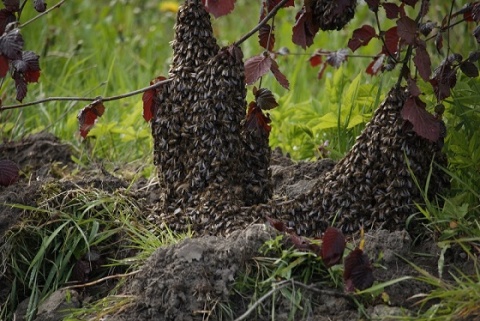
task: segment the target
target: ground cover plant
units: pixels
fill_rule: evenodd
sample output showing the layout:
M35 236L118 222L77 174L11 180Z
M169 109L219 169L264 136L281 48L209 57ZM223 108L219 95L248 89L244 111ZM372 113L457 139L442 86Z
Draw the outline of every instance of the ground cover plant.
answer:
M478 315L476 293L470 291L477 284L478 220L478 104L478 37L479 3L434 4L427 1L302 1L262 1L258 25L237 22L253 9L241 1L189 1L185 3L113 1L107 6L86 2L73 8L66 0L46 7L44 1L5 1L2 18L6 28L1 40L3 91L1 111L4 159L0 164L5 234L2 238L3 273L2 318L52 319L51 312L69 319L240 319L378 318L417 319L473 318ZM44 133L15 143L9 141L47 128L70 143L70 147ZM289 153L295 159L313 159L314 163L295 163L278 153L272 155L269 145ZM98 55L98 43L112 43L111 54ZM83 26L65 38L58 26ZM27 30L33 24L40 24L43 38ZM61 302L52 308L53 293L60 293ZM27 21L37 10L45 15ZM172 39L173 56L166 44ZM17 19L23 24L6 24ZM172 37L158 40L159 34Z

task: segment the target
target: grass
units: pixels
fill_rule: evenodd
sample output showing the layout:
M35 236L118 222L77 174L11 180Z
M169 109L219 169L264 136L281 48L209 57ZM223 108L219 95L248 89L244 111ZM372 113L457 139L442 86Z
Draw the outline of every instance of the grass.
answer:
M157 75L167 75L171 54L170 44L176 13L166 10L176 2L148 0L113 0L108 3L90 0L75 3L68 1L60 8L24 28L25 48L41 55L42 76L39 83L30 85L26 101L55 96L112 96L144 87ZM10 258L2 265L11 265L15 290L1 310L0 319L7 317L21 296L30 295L29 310L32 316L39 301L68 280L72 271L71 258L79 259L93 248L97 250L111 246L122 235L127 235L129 249L136 255L121 259L113 254L109 268L129 267L134 270L158 247L188 236L159 230L139 217L137 204L124 193L106 194L99 190L78 188L66 193L52 187L45 193L45 201L39 208L22 208L35 213L32 220L23 222L12 231L1 248L2 256ZM364 6L347 29L338 33L322 33L316 37L314 48L303 51L291 44L291 28L294 14L292 9L282 10L276 20L276 48L287 47L292 55L277 57L279 65L290 81L290 90L286 91L269 75L261 83L276 94L281 107L271 112L272 122L271 146L280 147L295 159L315 159L323 156L317 147L326 145L330 157L339 159L347 152L388 90L396 81L394 73L374 78L365 75L363 71L369 60L365 58L351 59L338 70L329 67L322 80L315 80L318 70L309 66L308 57L317 48L336 50L345 47L352 30L361 23L368 13ZM41 130L51 131L65 141L69 141L78 151L77 164L86 165L97 159L122 166L142 167L141 176L150 177L155 173L152 163L152 142L149 125L143 121L141 95L105 104L106 112L99 120L87 140L83 141L78 134L77 113L85 105L77 102L52 102L0 113L0 139L5 140L16 139ZM480 135L478 131L480 86L478 79L460 78L452 96L446 102L446 121L449 128L445 149L449 159L448 172L452 178L452 189L442 206L427 202L419 208L419 215L425 216L425 228L436 236L439 247L445 249L459 245L472 260L476 260L480 230L478 219L480 210ZM296 278L303 282L312 281L312 275L322 275L323 281L338 285L340 270L330 275L317 271L315 258L297 251L282 249L266 244L279 251L257 259L256 264L235 284L238 293L251 295L255 301L270 290L276 279ZM420 298L424 302L440 302L420 311L412 320L446 320L478 314L480 272L477 266L474 275L467 275L459 271L452 272L452 281L447 281L423 272L421 280L437 287ZM236 40L254 26L256 20L251 18L251 2L238 0L235 14L214 21L214 29L221 45L226 45ZM89 309L72 316L80 319L90 312L119 308L129 303L129 298L114 296L92 304ZM293 311L301 311L305 293L290 285L268 298L273 302L280 297L290 300ZM7 78L2 86L2 105L14 104L14 82ZM261 52L254 36L241 47L246 58ZM476 48L465 36L451 44L452 51L464 47ZM428 85L420 84L429 107L437 104ZM25 21L36 15L28 4L21 20ZM360 49L362 54L373 55L380 49L371 46ZM229 307L219 304L223 314L228 319ZM273 313L258 307L258 315ZM36 253L27 252L33 245L41 250ZM62 252L61 256L52 256L52 252Z

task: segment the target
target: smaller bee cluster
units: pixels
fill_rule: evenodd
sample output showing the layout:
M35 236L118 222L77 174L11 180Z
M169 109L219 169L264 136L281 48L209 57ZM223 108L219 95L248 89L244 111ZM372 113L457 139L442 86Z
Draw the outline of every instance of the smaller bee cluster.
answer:
M446 159L437 144L418 136L413 130L411 124L402 119L401 112L408 93L401 88L394 88L390 92L347 155L335 165L332 171L327 174L324 181L319 184L302 200L304 214L299 216L307 222L332 222L346 233L356 232L361 226L365 228L385 228L391 230L404 228L407 217L415 212L415 202L422 202L422 196L412 177L412 174L423 188L429 174L432 159L441 166L446 166ZM436 187L429 191L432 196L448 187L448 177L434 164L430 185ZM305 228L317 234L318 223L314 226Z
M341 1L335 0L312 0L313 14L313 18L314 22L318 24L320 28L325 31L328 30L341 30L354 16L357 3L357 0L345 0Z

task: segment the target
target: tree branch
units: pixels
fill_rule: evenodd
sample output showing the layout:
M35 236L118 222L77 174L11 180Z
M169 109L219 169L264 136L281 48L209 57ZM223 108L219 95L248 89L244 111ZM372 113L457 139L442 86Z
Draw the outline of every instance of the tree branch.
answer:
M243 36L237 41L232 44L235 46L239 46L245 41L258 31L261 27L265 25L272 17L276 15L277 11L285 5L289 0L281 0L265 17L265 18L260 21L257 26L253 28L253 29Z
M0 107L0 112L4 111L4 110L20 108L47 102L56 101L83 101L95 103L100 101L104 102L122 99L142 93L151 89L154 89L173 80L174 79L170 78L158 82L150 86L127 93L119 95L104 98L100 97L94 97L96 98L88 97L51 97L30 102L22 104L10 105Z
M24 23L19 25L18 27L20 28L24 27L38 19L43 16L47 14L53 10L60 7L66 0L62 0L60 1L47 10L41 13L29 20Z

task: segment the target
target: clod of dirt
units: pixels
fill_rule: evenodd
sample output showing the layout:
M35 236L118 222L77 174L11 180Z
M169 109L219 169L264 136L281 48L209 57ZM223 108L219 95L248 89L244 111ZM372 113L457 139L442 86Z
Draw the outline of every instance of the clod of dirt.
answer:
M149 259L144 266L143 269L127 287L127 292L137 297L135 308L120 315L116 316L115 320L187 320L200 319L204 316L208 316L208 311L212 309L217 302L228 302L230 290L237 273L243 266L245 261L251 257L265 241L271 238L275 232L271 229L266 229L264 225L253 225L243 231L236 231L226 238L210 236L186 240L174 246L158 249Z

